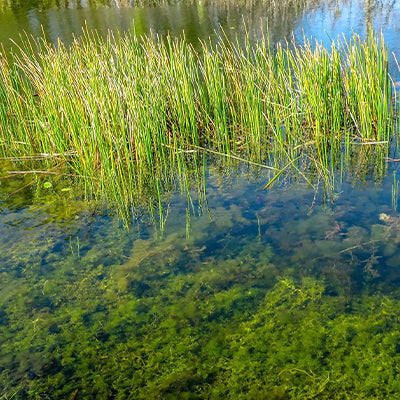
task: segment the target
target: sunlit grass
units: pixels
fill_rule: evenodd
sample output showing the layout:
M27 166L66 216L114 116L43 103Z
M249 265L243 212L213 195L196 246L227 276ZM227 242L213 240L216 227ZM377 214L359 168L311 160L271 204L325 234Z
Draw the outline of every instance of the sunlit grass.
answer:
M0 150L3 157L45 155L47 169L59 164L84 180L87 194L102 196L125 208L152 186L154 199L159 199L160 186L175 185L177 178L182 191L190 190L188 173L194 169L200 193L204 151L263 165L278 174L288 165L299 172L301 177L311 184L310 169L326 180L333 179L334 169L348 162L353 147L367 145L379 150L380 160L387 156L397 120L397 102L388 69L388 53L383 37L377 37L371 32L364 41L357 36L336 41L328 48L317 42L285 43L272 50L266 38L252 46L248 37L243 46L221 37L217 43L202 43L202 51L198 54L185 39L153 36L138 37L134 34L110 33L105 39L96 32L86 31L67 48L60 41L56 47L44 40L25 39L11 61L2 54L0 60Z

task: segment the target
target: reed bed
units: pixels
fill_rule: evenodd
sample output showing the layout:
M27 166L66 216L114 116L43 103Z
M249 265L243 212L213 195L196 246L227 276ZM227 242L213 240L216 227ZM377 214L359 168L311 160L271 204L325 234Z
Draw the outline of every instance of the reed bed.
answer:
M134 34L109 33L104 39L97 32L86 31L67 48L60 42L55 47L44 39L25 38L11 60L0 53L0 154L4 157L21 157L42 155L46 167L76 175L83 179L87 194L102 196L125 208L151 186L156 199L165 186L178 184L183 191L190 188L193 175L198 177L199 192L203 191L204 154L213 154L242 160L267 167L277 175L288 164L308 180L306 170L311 168L326 177L351 154L350 148L356 144L379 147L380 159L388 155L391 140L397 124L397 100L388 69L388 52L383 38L370 33L365 41L356 36L336 41L327 49L317 42L285 43L272 49L266 37L252 46L248 37L243 45L222 38L216 43L202 43L202 51L198 54L184 38L149 36L139 37Z

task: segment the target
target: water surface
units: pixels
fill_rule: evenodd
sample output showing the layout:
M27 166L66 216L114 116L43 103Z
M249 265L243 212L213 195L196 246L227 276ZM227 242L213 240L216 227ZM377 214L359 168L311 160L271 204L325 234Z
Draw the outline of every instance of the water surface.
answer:
M0 0L0 42L10 50L10 39L17 41L21 32L38 37L44 33L48 39L56 43L59 37L67 44L72 40L72 35L80 35L82 28L85 24L91 29L96 29L105 34L108 29L118 29L122 31L130 31L134 28L138 34L147 34L151 31L157 33L178 36L184 32L188 40L196 44L199 38L205 40L223 32L230 38L243 37L246 30L250 31L250 36L255 39L260 38L264 32L269 31L272 43L294 35L301 42L303 35L315 38L329 44L330 38L335 39L343 34L350 36L354 31L364 37L370 24L377 31L382 29L390 48L396 52L398 45L400 6L397 2L390 0L377 1L343 0L291 0L283 2L260 0L237 2L213 0L199 1L124 1L120 0L110 1L47 1L11 2Z

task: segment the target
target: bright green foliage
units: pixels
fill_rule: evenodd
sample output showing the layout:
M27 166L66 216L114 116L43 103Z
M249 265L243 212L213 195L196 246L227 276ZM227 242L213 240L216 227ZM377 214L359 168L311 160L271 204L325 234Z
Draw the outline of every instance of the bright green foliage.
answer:
M388 72L386 47L383 38L378 39L371 32L365 42L355 35L349 42L339 41L327 49L318 43L313 44L278 46L274 52L265 40L251 46L248 38L244 47L221 39L215 44L203 43L200 55L182 38L138 37L133 34L110 33L105 39L94 32L86 32L67 49L61 42L55 48L45 40L26 39L10 63L0 55L0 149L3 156L47 155L47 165L57 171L70 172L84 179L87 194L103 196L125 209L148 187L155 193L159 181L168 186L173 183L170 168L179 169L182 188L188 180L185 153L205 151L262 164L271 163L278 170L287 165L298 169L310 184L307 169L311 169L326 180L351 152L351 142L365 143L381 152L381 159L388 153L396 119L397 101L392 98L394 93Z

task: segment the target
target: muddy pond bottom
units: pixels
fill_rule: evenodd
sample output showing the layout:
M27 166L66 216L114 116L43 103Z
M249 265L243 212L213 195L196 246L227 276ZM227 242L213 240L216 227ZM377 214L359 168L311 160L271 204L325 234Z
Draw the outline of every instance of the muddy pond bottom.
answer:
M50 196L27 189L12 197L6 197L19 184L1 180L0 240L0 391L4 399L146 399L393 399L400 390L400 251L400 217L397 211L398 188L391 169L382 183L365 180L362 184L344 180L333 197L323 202L322 194L301 183L288 188L284 185L263 192L263 175L254 180L239 172L227 176L211 170L207 180L208 206L201 213L195 204L189 221L187 216L188 200L176 194L171 195L165 208L169 212L164 231L144 219L132 224L128 232L113 215L93 213L79 200L70 201L67 191Z

